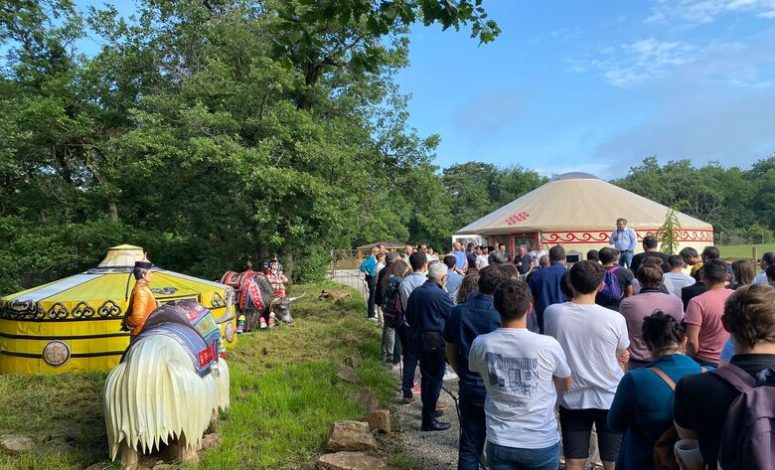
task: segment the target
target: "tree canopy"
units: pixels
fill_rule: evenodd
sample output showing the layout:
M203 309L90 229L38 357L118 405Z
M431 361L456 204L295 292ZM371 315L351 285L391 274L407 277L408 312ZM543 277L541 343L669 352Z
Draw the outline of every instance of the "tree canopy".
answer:
M5 293L91 266L110 244L129 242L145 245L155 263L210 278L247 260L281 254L297 279L321 276L331 249L382 238L426 241L446 245L456 222L434 158L439 136L421 136L408 125L407 101L393 81L394 72L407 64L409 26L418 21L454 29L469 28L471 37L485 44L498 36L498 25L488 18L480 0L350 0L346 1L150 0L137 2L136 14L125 19L110 5L80 13L69 0L13 0L0 5L0 45L6 53L0 76L0 179L0 292ZM100 39L101 49L89 57L72 46L87 33Z

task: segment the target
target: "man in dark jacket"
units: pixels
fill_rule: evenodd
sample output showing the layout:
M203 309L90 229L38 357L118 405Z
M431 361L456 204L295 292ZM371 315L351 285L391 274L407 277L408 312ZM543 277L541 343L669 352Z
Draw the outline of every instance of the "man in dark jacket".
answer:
M428 281L414 290L409 297L406 312L406 319L413 334L409 335L419 340L417 347L420 353L422 416L422 431L444 430L450 428L450 423L436 420L436 408L446 367L444 356L445 348L443 333L445 329L445 324L454 305L444 288L448 275L447 267L442 263L434 263L428 269Z
M486 438L486 429L484 405L486 390L481 376L477 373L471 372L468 366L468 359L471 345L477 336L490 333L500 327L500 317L493 304L493 293L499 284L511 278L504 265L491 265L484 268L480 273L478 294L469 301L458 305L453 308L449 319L446 323L445 335L447 360L459 377L459 397L461 436L459 446L458 470L478 470Z
M543 311L550 305L567 301L568 299L561 289L564 275L567 273L566 262L566 254L564 248L559 245L552 247L549 251L549 260L551 264L548 268L536 270L529 277L528 282L534 301L534 308L537 318L540 331L543 332Z

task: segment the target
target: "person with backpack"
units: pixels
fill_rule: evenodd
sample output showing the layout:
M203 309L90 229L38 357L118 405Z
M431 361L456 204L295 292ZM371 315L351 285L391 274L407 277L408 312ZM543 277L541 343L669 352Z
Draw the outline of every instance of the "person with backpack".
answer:
M673 423L673 404L675 383L686 375L701 373L701 366L685 355L686 334L684 326L671 315L658 311L642 320L641 337L648 348L652 361L644 367L628 372L620 382L608 415L608 425L614 431L623 433L622 444L616 464L616 470L664 469L678 468L673 456L673 445L677 437Z
M596 303L607 308L618 311L623 298L633 296L633 285L634 275L630 270L624 267L620 266L616 263L618 254L614 249L607 247L599 250L599 260L605 270L604 279L604 285L596 297Z
M403 311L400 298L399 286L401 281L409 271L409 265L401 259L391 259L390 264L379 273L380 278L379 287L380 307L382 308L384 321L381 348L382 359L388 363L394 365L399 363L401 352L400 341L396 341L396 329L402 322Z
M630 345L625 319L620 314L595 303L596 294L602 288L604 271L600 263L586 260L575 263L568 274L573 297L570 302L550 305L545 311L545 334L554 337L562 346L572 373L572 385L569 391L561 393L558 401L562 438L562 445L567 470L582 470L589 455L590 437L593 424L596 428L601 459L606 470L612 470L618 455L621 442L621 434L608 428L607 416L618 385L624 373L629 357L627 349Z
M723 326L732 335L736 353L727 365L705 374L684 377L677 384L675 392L674 418L678 434L682 439L697 439L705 468L731 470L761 470L775 468L775 445L773 440L775 400L775 288L761 283L738 288L726 301L722 318Z

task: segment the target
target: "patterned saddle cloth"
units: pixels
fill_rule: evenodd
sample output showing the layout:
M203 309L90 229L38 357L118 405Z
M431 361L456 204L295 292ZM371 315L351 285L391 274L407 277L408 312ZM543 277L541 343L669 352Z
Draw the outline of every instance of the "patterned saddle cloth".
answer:
M164 335L173 339L183 346L191 358L193 364L199 375L203 376L210 372L212 364L218 360L218 351L220 339L220 331L210 310L193 300L185 300L180 302L163 305L150 314L140 334L131 341L127 351L138 341L152 335Z

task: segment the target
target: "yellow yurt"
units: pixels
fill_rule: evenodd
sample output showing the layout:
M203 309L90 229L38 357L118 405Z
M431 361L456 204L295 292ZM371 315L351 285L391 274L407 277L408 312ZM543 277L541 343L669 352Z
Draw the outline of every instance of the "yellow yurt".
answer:
M129 341L129 333L120 330L121 322L126 312L128 302L126 294L134 285L134 278L129 275L135 262L143 259L144 253L140 246L120 245L109 249L103 261L96 267L85 272L4 297L0 301L0 373L59 373L73 371L108 371L117 364ZM186 299L193 299L210 308L215 318L220 322L224 345L231 347L236 341L236 321L233 314L234 293L232 287L155 267L150 288L159 304Z

